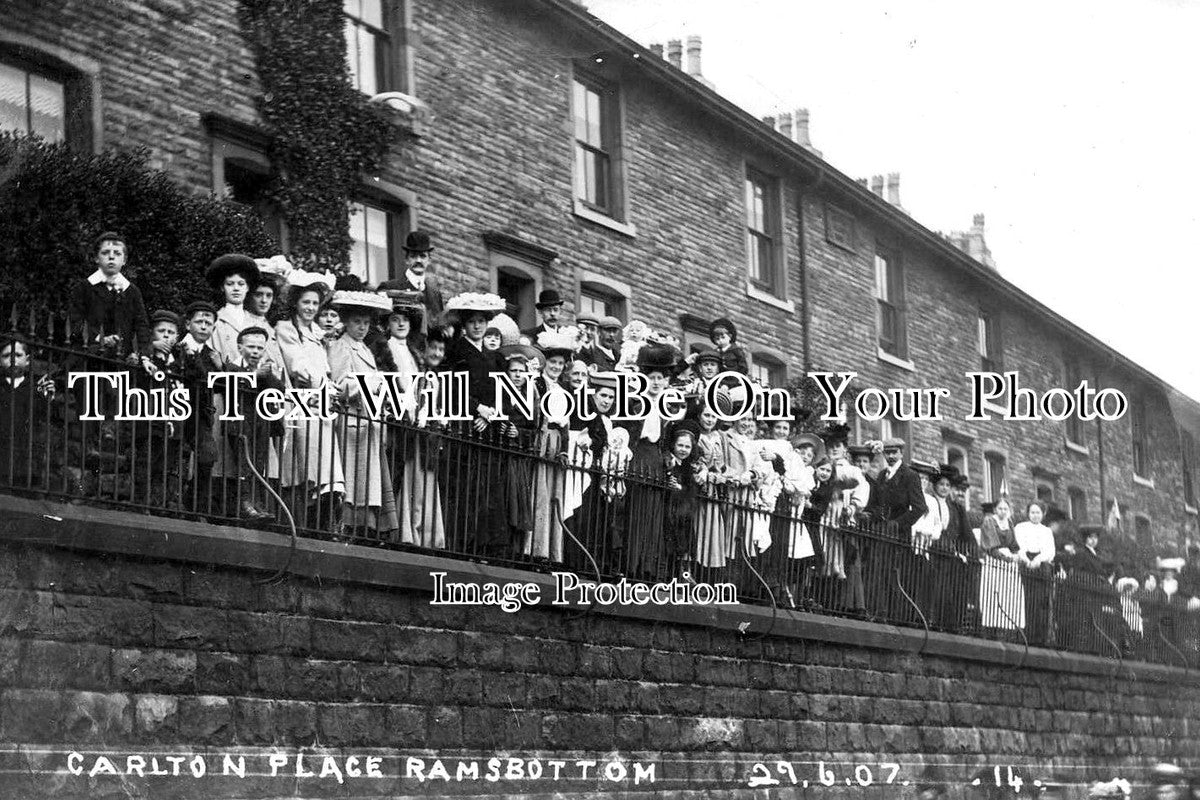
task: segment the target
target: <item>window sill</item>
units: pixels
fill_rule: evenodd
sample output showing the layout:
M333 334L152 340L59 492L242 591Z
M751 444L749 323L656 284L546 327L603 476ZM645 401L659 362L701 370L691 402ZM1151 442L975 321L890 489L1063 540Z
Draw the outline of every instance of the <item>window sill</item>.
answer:
M1133 478L1134 483L1152 489L1156 487L1153 479L1148 479L1134 473Z
M602 213L591 210L580 199L574 199L573 214L586 220L622 234L631 238L636 238L637 232L635 225L621 222Z
M887 352L881 348L877 348L877 357L882 361L912 372L916 371L915 366L911 360L901 358Z
M1192 506L1185 503L1184 508L1186 513L1196 516L1196 515L1200 515L1200 510Z
M1068 439L1064 439L1064 444L1065 448L1072 451L1086 456L1090 456L1090 449L1086 446L1079 444Z
M370 103L386 109L390 114L392 123L395 127L416 137L424 136L427 132L427 127L430 116L427 105L416 97L399 92L386 92L367 97Z
M752 285L748 284L746 288L746 294L747 296L790 313L795 313L795 306L794 302L777 297Z

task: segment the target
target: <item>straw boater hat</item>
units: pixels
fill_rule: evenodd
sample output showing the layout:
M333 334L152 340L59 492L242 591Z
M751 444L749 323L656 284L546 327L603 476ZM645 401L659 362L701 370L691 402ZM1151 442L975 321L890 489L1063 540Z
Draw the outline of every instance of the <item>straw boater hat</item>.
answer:
M825 447L820 437L812 433L800 433L791 437L790 442L794 450L804 446L811 446L814 452L813 461L814 463L825 456Z
M373 292L340 290L335 293L331 303L343 316L353 312L364 312L372 316L382 316L389 315L392 311L392 304L389 298L384 295Z
M569 359L575 352L578 342L578 328L568 327L553 331L543 331L538 334L536 344L537 348L548 358L554 356L561 356Z
M472 313L483 313L489 321L506 308L506 302L497 295L489 293L469 292L453 296L446 305L445 313L457 321L462 321L468 315Z
M590 375L588 381L589 388L594 390L605 389L609 389L615 392L620 378L620 373L610 371L608 372L595 372Z
M243 275L252 290L258 284L261 278L259 269L254 260L248 256L240 254L227 254L218 257L212 261L206 272L206 280L209 285L217 289L222 287L226 278L231 275L238 274Z

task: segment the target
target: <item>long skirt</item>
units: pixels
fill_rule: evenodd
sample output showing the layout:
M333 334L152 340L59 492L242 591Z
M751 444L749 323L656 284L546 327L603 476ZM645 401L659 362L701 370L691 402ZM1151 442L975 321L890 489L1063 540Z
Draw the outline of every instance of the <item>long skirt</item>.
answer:
M735 518L733 508L720 502L723 494L727 496L726 487L708 486L706 494L701 495L698 502L698 510L695 518L696 536L696 551L694 558L701 566L711 568L721 568L725 566L732 547L731 524Z
M981 625L985 628L1012 630L1025 628L1025 595L1019 567L1015 562L989 555L984 558L979 586L979 606L981 614Z
M557 502L561 505L566 484L565 468L553 461L564 448L564 432L557 429L548 429L540 433L537 454L540 458L533 464L533 489L534 519L533 534L525 549L525 554L535 558L547 559L558 564L563 561L563 534L559 518L555 519L552 505Z
M280 458L280 482L283 487L304 486L318 495L332 492L345 493L345 483L342 460L336 441L334 419L315 419L286 422Z
M640 440L632 445L633 455L627 471L625 512L626 512L624 561L625 565L624 573L631 577L654 577L658 572L663 555L662 527L665 509L665 470L660 449L657 444L644 440Z
M443 515L441 494L436 467L430 465L427 451L430 447L430 441L413 436L405 453L403 472L397 499L400 513L400 539L402 543L428 548L444 549L446 545L445 526Z
M592 450L582 448L582 443L587 434L584 430L567 432L565 450L567 457L567 468L560 470L562 483L558 493L560 497L562 520L569 520L583 502L583 496L592 481L587 469L592 465Z
M345 496L343 522L347 527L364 528L379 534L396 530L399 526L395 497L392 488L391 470L384 446L384 427L381 423L351 415L344 415L339 418L338 434L343 446L345 464L348 468L345 475Z

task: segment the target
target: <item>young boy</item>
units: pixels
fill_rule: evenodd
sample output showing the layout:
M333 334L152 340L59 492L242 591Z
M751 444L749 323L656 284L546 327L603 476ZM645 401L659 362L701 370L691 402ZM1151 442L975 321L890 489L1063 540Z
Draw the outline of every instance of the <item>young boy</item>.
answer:
M183 471L182 454L184 423L160 422L134 423L143 433L140 447L145 449L151 468L148 484L141 492L141 498L153 508L164 508L178 509L183 495L181 476ZM178 315L169 310L155 310L150 319L151 338L145 354L141 358L142 374L139 381L144 389L151 391L159 389L168 394L178 381L173 379L179 363L173 351L178 340L182 324Z
M141 291L123 275L129 250L123 235L110 231L101 234L94 242L91 254L96 268L88 277L79 281L72 290L70 305L73 338L83 342L85 346L98 348L104 356L130 358L132 363L137 363L138 353L150 342L150 328Z
M483 339L483 346L484 350L493 352L498 351L501 345L502 337L501 331L496 327L493 326L486 329Z
M217 308L207 301L196 301L185 308L184 321L187 332L175 347L174 354L177 364L177 371L181 373L188 388L192 414L183 425L183 438L185 450L194 454L193 480L185 493L186 503L193 511L207 510L211 496L211 475L217 452L214 436L214 413L213 397L207 381L209 372L221 371L220 359L209 342L216 322Z

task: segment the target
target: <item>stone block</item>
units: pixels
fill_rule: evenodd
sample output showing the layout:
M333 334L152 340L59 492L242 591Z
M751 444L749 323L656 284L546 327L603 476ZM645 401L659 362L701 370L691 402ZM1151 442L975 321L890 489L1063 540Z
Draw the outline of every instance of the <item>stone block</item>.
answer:
M207 695L180 697L178 708L178 720L179 734L185 741L214 746L232 743L235 732L235 708L229 699L223 697Z
M193 690L196 678L197 653L178 650L157 650L117 649L112 652L112 674L118 688L141 692L176 693Z

